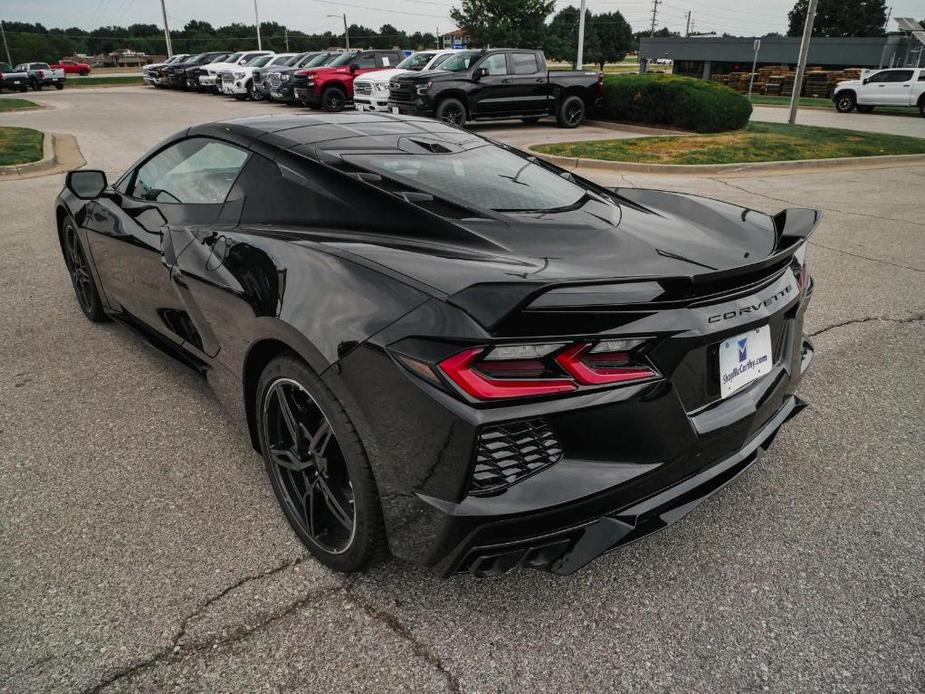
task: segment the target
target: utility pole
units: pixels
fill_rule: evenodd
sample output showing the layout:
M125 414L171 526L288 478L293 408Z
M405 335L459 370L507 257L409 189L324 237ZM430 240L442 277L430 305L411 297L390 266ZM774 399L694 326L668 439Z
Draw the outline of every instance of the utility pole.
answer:
M162 12L164 26L164 30L167 54L168 58L173 56L172 47L165 5L165 0L161 0Z
M651 35L654 36L655 32L657 17L658 6L662 0L653 0L652 18L651 25Z
M328 17L341 18L343 19L345 38L345 42L346 48L349 52L350 46L348 28L346 15L345 13L341 15L339 14L331 14L327 15Z
M584 59L583 58L583 49L585 30L586 0L581 0L580 8L578 34L578 44L575 70L583 70Z
M7 61L12 68L12 61L6 38L2 20L0 20L0 34L2 34L2 38L7 59Z
M691 21L691 17L692 11L688 9L687 13L686 26L685 37L689 37L690 35Z
M258 50L262 50L261 36L260 31L260 23L258 11L258 0L254 0L255 19L257 32L257 44Z
M761 38L756 38L753 43L754 53L753 64L749 84L748 96L749 102L751 98L756 69L757 59L761 44Z
M288 31L288 28L284 28L285 48L286 46L285 50L288 54L289 50Z
M884 31L888 31L889 23L891 16L892 10L892 6L890 6L887 11L886 20L883 27Z
M796 72L795 76L788 120L789 124L793 125L796 119L800 95L802 91L803 77L806 65L818 0L809 0Z

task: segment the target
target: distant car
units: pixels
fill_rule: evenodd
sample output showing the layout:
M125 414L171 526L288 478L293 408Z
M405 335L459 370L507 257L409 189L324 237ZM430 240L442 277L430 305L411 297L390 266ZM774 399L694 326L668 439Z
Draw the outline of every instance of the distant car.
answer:
M378 70L358 77L354 80L354 104L356 109L360 111L388 111L389 83L392 78L408 71L420 73L438 69L441 63L457 51L451 50L432 50L417 52L407 57L393 69Z
M194 55L181 62L174 63L161 69L162 75L163 85L172 88L185 90L189 89L189 85L186 73L191 72L195 73L199 68L221 58L228 52L214 51Z
M871 72L860 79L840 82L836 85L832 98L837 111L841 113L848 113L856 109L861 113L870 113L876 106L907 107L917 107L921 115L925 117L925 68L893 68Z
M255 88L254 72L269 63L276 55L270 54L258 56L243 65L236 66L222 71L220 90L222 94L235 97L240 100L254 98Z
M313 108L321 108L326 111L335 112L343 110L354 99L353 82L356 77L364 73L396 67L404 59L403 52L396 50L366 50L353 53L345 53L325 66L297 71L292 78L295 98L298 102Z
M23 92L27 91L30 85L30 79L28 73L24 71L16 71L7 63L0 63L0 92L4 89L15 91Z
M155 87L162 87L164 79L164 69L170 66L187 60L190 56L189 54L176 54L162 63L149 64L143 67L142 70L143 81L148 84Z
M39 91L46 86L53 86L59 90L63 89L66 77L63 69L53 69L48 63L38 62L32 62L30 63L21 63L15 67L15 71L22 71L27 73L29 78L29 84L33 90Z
M753 464L803 406L796 392L814 354L802 328L814 286L807 266L808 239L822 216L815 209L793 208L770 214L691 194L630 187L609 189L504 145L441 122L391 114L343 113L293 117L257 116L185 128L146 154L110 187L102 170L72 170L54 206L55 231L80 309L91 322L112 318L203 376L261 454L282 511L312 554L335 571L360 571L391 553L445 575L461 571L489 577L520 566L569 575L606 552L674 523ZM763 514L787 513L787 501L780 494L760 504ZM765 483L751 479L737 488L744 496L768 493ZM128 365L100 360L96 366L134 378ZM231 464L223 471L232 484L253 473ZM251 510L245 504L225 510L228 521ZM143 437L125 442L127 450L153 445ZM31 261L48 264L47 252Z
M50 65L52 69L62 69L67 74L77 74L81 76L89 75L91 71L91 66L86 63L81 63L73 60L63 59L59 63Z
M251 93L251 98L256 100L269 99L269 86L267 79L269 72L273 70L285 68L295 64L304 58L309 53L302 53L298 54L290 53L278 54L271 60L264 65L253 70L252 77L254 87Z
M652 61L654 64L661 65L673 65L673 60L669 58L663 58L658 58Z
M324 51L305 54L300 60L296 61L293 65L268 71L266 81L269 91L269 99L291 105L296 103L293 88L293 76L299 71L322 66L331 63L342 54L335 52Z

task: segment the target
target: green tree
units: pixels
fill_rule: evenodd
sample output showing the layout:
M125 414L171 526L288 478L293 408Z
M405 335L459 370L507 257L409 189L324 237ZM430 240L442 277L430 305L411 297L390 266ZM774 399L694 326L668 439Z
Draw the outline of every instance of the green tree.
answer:
M593 22L593 32L596 36L598 45L597 53L594 59L603 72L604 63L617 63L622 61L633 46L633 37L632 28L619 11L595 15Z
M472 46L516 46L526 48L536 48L543 45L546 31L545 19L553 12L555 0L461 0L461 8L451 8L450 15L459 28L463 29L469 37Z
M884 26L886 22L886 0L819 0L813 30L813 36L833 37L884 36ZM802 36L809 0L798 0L788 14L789 23L788 36Z

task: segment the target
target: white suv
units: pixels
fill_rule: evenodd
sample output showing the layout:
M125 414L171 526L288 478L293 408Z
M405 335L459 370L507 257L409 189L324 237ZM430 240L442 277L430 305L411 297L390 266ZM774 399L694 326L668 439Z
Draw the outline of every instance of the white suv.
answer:
M254 78L254 71L265 66L275 58L275 54L257 56L246 64L232 67L221 71L219 89L222 94L235 97L242 100L251 97L255 87Z
M212 88L220 92L220 73L225 70L247 64L255 58L264 55L274 55L269 51L240 51L231 55L226 61L209 64L204 67L206 71L205 75L200 76L199 80L201 87Z
M435 49L412 54L392 69L378 70L361 75L355 79L353 84L355 108L359 111L388 111L389 85L391 78L399 74L410 71L420 72L438 69L441 62L458 51L452 50L439 50Z
M867 113L873 110L875 106L894 106L917 107L922 115L925 116L925 68L893 68L862 73L861 79L839 82L836 86L832 97L837 110L842 113L848 113L855 109L862 113Z

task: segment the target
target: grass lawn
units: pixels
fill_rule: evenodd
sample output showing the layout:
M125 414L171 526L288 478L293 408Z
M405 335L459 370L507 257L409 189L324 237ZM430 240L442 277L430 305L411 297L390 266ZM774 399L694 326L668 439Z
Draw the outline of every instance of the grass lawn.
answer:
M0 127L0 165L24 164L42 159L43 153L43 133L32 129L12 127Z
M765 123L750 123L744 130L702 135L652 137L618 140L600 140L542 145L534 148L538 152L561 156L627 162L665 164L728 164L842 157L858 157L880 155L925 153L925 139L820 127Z
M782 96L753 95L751 100L754 105L767 105L790 106L790 97ZM800 97L800 107L818 108L822 108L834 111L834 104L831 99L810 97ZM875 108L875 113L886 113L901 114L919 117L920 115L916 107L898 107L900 106L886 107L882 106Z
M65 89L93 87L140 85L144 84L141 75L124 75L126 76L106 77L92 77L68 78L65 83Z
M25 109L40 108L39 105L29 100L16 98L4 98L0 100L0 112L12 111L16 110Z

